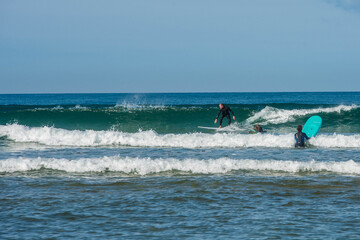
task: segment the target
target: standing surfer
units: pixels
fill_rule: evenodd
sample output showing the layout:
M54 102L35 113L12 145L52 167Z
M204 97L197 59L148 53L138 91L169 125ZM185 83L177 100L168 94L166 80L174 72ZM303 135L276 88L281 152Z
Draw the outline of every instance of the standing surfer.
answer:
M295 138L296 142L295 147L305 147L305 140L311 139L306 135L306 134L302 132L303 127L301 126L303 125L298 125L297 130L299 131L295 134Z
M222 122L224 117L227 117L228 119L228 125L232 124L231 123L231 120L230 111L233 116L234 121L235 120L235 116L232 110L227 106L226 106L222 103L219 104L219 105L219 109L220 108L214 123L216 124L220 114L221 113L220 121L220 125L219 128L223 127L222 126Z

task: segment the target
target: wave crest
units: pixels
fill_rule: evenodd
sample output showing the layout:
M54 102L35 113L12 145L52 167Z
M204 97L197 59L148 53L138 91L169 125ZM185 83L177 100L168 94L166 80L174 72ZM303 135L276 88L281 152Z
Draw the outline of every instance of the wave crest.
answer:
M360 174L360 164L352 160L336 162L334 161L328 162L314 161L295 161L289 160L285 161L277 160L270 160L236 159L224 158L203 160L199 159L184 159L184 160L172 158L165 159L161 158L154 159L148 158L134 158L115 156L110 157L94 158L84 158L72 160L66 159L44 158L13 158L0 160L0 172L15 172L22 171L39 170L43 168L63 171L68 172L101 172L108 171L121 172L126 174L141 175L146 175L153 174L176 171L189 174L224 174L229 172L242 170L251 171L270 171L290 173L311 172L321 172L325 171L340 174Z
M340 113L343 111L351 111L360 107L356 105L347 106L349 105L340 105L335 107L322 108L310 109L294 109L292 110L280 109L273 107L268 106L263 109L247 119L247 123L258 123L263 125L272 124L278 124L295 121L295 117L304 116L312 114L325 113L331 113L335 112Z
M77 130L68 130L51 127L29 127L16 124L10 125L0 125L0 136L6 136L7 138L16 142L33 142L50 146L73 146L77 147L98 146L109 146L113 145L139 147L167 147L190 148L206 148L219 147L230 148L263 147L292 148L294 145L294 134L284 134L280 135L268 134L244 134L219 132L214 134L200 133L172 134L158 134L154 131L141 131L134 133L129 133L113 131L101 131L87 130L83 131ZM333 135L319 135L315 138L310 139L309 143L313 146L317 147L346 148L360 148L360 135L349 135L335 134Z

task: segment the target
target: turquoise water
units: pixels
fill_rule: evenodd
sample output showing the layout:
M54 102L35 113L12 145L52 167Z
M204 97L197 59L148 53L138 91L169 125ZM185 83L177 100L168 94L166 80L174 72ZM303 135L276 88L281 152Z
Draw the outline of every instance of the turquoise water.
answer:
M333 239L358 239L360 234L359 226L360 194L360 93L247 93L79 94L0 95L0 239L77 238L175 239L181 238L204 239L222 238L231 239L238 238ZM313 114L323 117L323 126L316 138L310 140L305 149L295 149L293 136L297 125L302 124ZM213 122L216 116L219 102L227 103L233 110L237 118L231 126L220 130L201 129L197 126L217 127ZM266 134L247 134L254 124L260 124L267 130Z

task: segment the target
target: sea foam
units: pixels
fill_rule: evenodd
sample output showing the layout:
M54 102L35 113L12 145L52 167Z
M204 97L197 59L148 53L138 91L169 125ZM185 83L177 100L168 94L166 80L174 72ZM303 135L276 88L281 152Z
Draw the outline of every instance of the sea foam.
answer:
M256 135L225 133L208 134L204 133L172 134L158 134L154 131L142 131L134 133L128 133L113 131L101 131L87 130L83 131L77 130L68 130L51 127L29 127L16 124L0 126L0 136L4 136L16 142L33 142L51 146L98 146L115 145L139 147L169 147L192 148L227 147L235 148L240 147L292 147L293 143L293 138L291 134L285 135L273 135L269 134L263 135Z
M258 123L263 125L272 124L278 124L295 121L295 117L321 113L331 113L335 112L340 113L343 111L350 111L359 108L360 106L356 105L341 105L334 107L323 108L309 109L294 109L292 110L280 109L273 107L268 106L263 109L247 119L247 123Z
M360 163L356 162L352 160L335 162L336 161L326 162L311 160L312 161L274 160L234 159L229 158L209 159L205 160L199 159L190 159L160 158L153 159L149 158L135 158L115 156L110 157L94 158L83 158L72 160L61 158L62 159L50 158L12 158L0 160L0 172L12 172L38 170L43 168L63 171L68 172L101 172L108 171L121 172L126 174L143 175L175 171L190 174L224 174L229 172L242 170L251 171L273 171L289 173L312 172L330 172L340 174L360 174Z
M199 133L175 134L158 134L154 131L141 131L134 133L129 133L114 131L101 131L87 130L83 131L77 130L68 130L51 127L29 127L22 125L12 124L10 125L0 125L0 136L6 136L7 138L16 142L32 142L52 146L74 146L78 147L95 146L109 146L113 145L139 147L165 147L188 148L210 148L214 147L235 148L260 147L291 148L294 146L294 134L283 134L279 135L271 134L245 134L220 132L215 134ZM315 138L310 139L309 144L315 147L328 148L360 148L360 135L349 135L336 134L332 135L319 135Z

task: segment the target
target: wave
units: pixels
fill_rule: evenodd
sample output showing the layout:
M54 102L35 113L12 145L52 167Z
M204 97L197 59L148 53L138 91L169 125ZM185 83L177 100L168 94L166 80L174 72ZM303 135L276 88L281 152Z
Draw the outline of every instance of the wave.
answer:
M292 122L296 120L295 116L296 117L309 115L323 113L336 113L347 112L359 108L360 106L356 105L350 105L352 106L344 105L340 105L335 107L329 107L325 108L323 107L312 109L294 109L290 110L284 109L279 109L274 107L268 106L262 109L261 111L257 112L252 116L247 119L247 122L252 123L258 123L263 125L272 124L279 124L288 122Z
M7 124L16 123L30 127L51 126L58 128L72 130L104 130L113 129L118 131L136 133L139 129L148 130L153 130L159 133L171 133L210 132L205 130L199 130L196 126L214 126L213 122L218 112L216 105L178 105L174 106L166 105L151 105L131 104L126 102L116 105L74 105L22 106L15 105L9 106L0 105L0 124ZM259 104L252 105L235 105L231 106L236 116L236 120L231 127L227 129L236 132L246 132L254 126L251 125L258 124L265 125L268 132L285 133L289 133L294 131L296 121L300 124L305 122L307 117L318 113L323 119L323 127L320 131L328 133L334 132L349 133L360 133L360 127L359 123L360 115L360 105L348 105L330 106L302 104L273 104L269 105Z
M310 139L310 143L315 146L319 147L332 148L359 148L360 146L360 135L350 135L335 134L331 135L319 135L315 138Z
M220 132L214 134L200 133L170 134L159 134L154 131L140 131L135 133L117 132L119 131L69 130L50 127L31 127L15 124L11 125L0 125L0 135L16 142L32 142L52 146L74 146L78 147L107 146L115 145L120 146L143 147L164 147L187 148L211 148L215 147L222 148L237 148L260 147L287 148L292 148L294 145L294 134L283 134L279 135L271 134L244 134ZM315 138L310 139L309 144L314 147L335 148L360 148L360 135L349 135L336 134L332 135L319 135Z
M210 159L205 160L197 159L186 159L182 160L173 158L164 159L160 158L153 159L149 158L135 158L115 156L110 157L94 158L84 158L72 160L67 159L45 158L11 158L0 161L0 172L19 172L44 169L58 170L72 173L99 172L109 171L135 175L145 175L172 172L178 172L190 174L223 174L241 170L250 171L270 171L290 173L317 172L329 172L339 174L360 174L360 163L356 162L352 160L335 162L336 161L326 162L311 160L312 161L274 160L232 159L228 158Z
M254 147L258 146L269 147L291 147L293 144L293 136L259 135L250 135L226 133L219 133L213 134L199 133L177 134L158 134L154 131L140 131L136 133L116 132L118 131L70 130L60 129L52 127L29 127L16 124L0 126L0 136L6 136L7 138L16 142L34 142L51 146L79 146L77 147L114 145L138 147L169 147L192 148L227 147Z
M123 102L124 103L113 105L81 105L77 104L73 105L40 106L42 107L36 106L17 106L13 109L18 110L34 112L40 111L44 112L45 111L55 112L53 111L66 112L74 112L78 111L80 112L84 111L91 112L123 112L146 111L166 111L170 110L177 111L190 111L200 109L208 108L213 109L218 109L213 106L203 106L181 105L174 105L176 106L168 105L156 105L142 104L138 104ZM0 108L5 106L0 106Z

